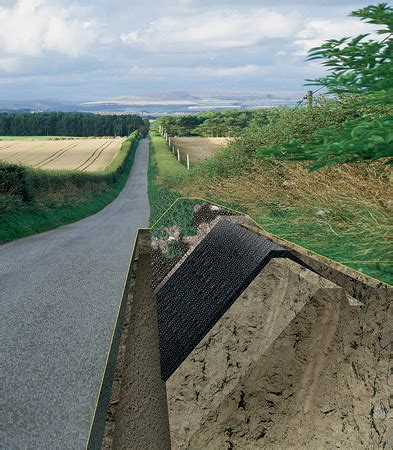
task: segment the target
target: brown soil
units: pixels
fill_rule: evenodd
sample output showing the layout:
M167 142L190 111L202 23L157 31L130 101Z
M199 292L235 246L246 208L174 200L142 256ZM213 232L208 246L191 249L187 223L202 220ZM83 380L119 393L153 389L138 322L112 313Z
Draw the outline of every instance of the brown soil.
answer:
M124 340L125 350L121 362L122 367L119 394L111 402L117 402L113 426L107 441L108 448L133 448L166 450L170 448L169 428L165 384L161 379L158 330L156 306L155 300L151 285L151 268L150 239L146 236L138 241L138 247L137 277L129 296L128 333Z
M216 324L166 383L166 388L160 377L158 333L148 240L141 243L136 282L129 295L128 334L122 341L123 354L119 355L118 370L108 415L107 448L170 448L169 438L173 449L244 449L267 448L324 449L393 448L393 400L392 391L393 317L391 305L393 290L387 286L304 249L276 238L256 228L250 220L237 216L229 218L291 249L315 273L289 260L279 259L271 261ZM168 229L169 234L187 245L187 253L168 264L159 276L162 284L176 270L219 218L209 205L199 205L195 210L193 225L199 230L197 236L184 238L176 225ZM164 253L168 244L167 240L153 238L153 251Z

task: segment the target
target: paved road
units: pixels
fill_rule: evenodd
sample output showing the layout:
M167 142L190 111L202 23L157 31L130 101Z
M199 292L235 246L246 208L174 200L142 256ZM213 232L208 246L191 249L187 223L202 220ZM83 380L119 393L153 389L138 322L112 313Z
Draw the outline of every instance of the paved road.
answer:
M97 214L81 221L38 235L18 240L0 247L0 337L1 363L0 422L0 447L4 448L77 449L85 446L99 388L111 335L115 320L137 228L148 226L149 207L147 193L148 142L143 139L139 146L129 180L117 199Z

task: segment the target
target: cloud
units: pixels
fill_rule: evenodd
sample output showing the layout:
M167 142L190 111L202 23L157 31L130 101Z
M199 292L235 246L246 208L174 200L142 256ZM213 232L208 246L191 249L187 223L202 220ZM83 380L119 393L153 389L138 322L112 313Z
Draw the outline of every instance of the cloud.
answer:
M155 52L203 52L207 50L215 50L247 47L258 44L265 39L284 39L290 36L298 29L300 20L296 14L284 14L261 8L246 11L229 9L220 11L216 10L204 12L196 10L186 15L170 16L164 16L152 22L149 27L141 31L134 31L121 34L121 41L125 44Z
M318 63L305 62L305 52L327 39L362 33L370 27L346 16L352 10L368 4L371 0L321 0L317 2L310 0L289 1L262 0L148 0L133 3L128 0L0 0L0 98L53 97L91 99L103 96L121 96L128 92L148 92L152 90L260 90L273 89L296 90L301 88L305 78L320 77L326 69Z
M17 58L11 57L0 57L0 75L2 74L6 74L14 72L18 67L19 63Z
M0 54L23 57L39 57L49 52L54 52L71 57L76 57L86 53L96 38L95 22L78 17L78 8L71 5L63 6L58 1L40 0L18 0L14 6L6 7L0 7Z
M372 25L361 22L357 19L347 18L349 19L327 20L309 20L306 24L303 30L297 33L294 43L298 50L298 54L303 55L307 54L308 50L314 47L320 46L325 41L331 39L338 39L347 36L347 37L356 36L360 34L371 33L374 29Z

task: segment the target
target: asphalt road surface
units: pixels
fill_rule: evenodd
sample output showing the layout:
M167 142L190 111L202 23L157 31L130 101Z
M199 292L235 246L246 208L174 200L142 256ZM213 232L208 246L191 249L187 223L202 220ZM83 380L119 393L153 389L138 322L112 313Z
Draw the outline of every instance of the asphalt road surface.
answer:
M0 246L0 350L1 354L0 377L0 448L80 449L85 447L107 355L137 228L148 226L149 206L147 192L148 140L140 142L128 182L116 200L98 213L81 221Z

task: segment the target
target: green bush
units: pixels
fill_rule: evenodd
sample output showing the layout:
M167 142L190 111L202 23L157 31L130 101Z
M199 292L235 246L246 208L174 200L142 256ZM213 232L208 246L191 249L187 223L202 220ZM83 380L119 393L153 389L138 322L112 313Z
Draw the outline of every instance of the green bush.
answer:
M246 111L242 110L214 111L204 112L188 116L169 116L161 118L157 121L156 126L162 125L170 136L192 136L221 137L225 136L232 137L236 137L245 128L252 125L267 125L276 113L272 110L260 109L258 110L250 110Z
M305 142L312 140L314 133L322 127L331 126L338 129L346 119L355 117L359 113L348 106L348 102L326 101L322 104L309 111L305 109L291 110L284 108L275 110L268 125L253 125L245 129L238 138L233 141L225 148L218 152L194 170L193 174L210 178L216 178L242 174L251 169L257 156L261 156L264 148L271 144L281 144L288 143L293 140L300 139Z
M360 117L348 118L340 129L336 130L331 126L318 130L309 141L299 136L288 142L280 142L272 141L269 146L257 152L259 157L270 156L293 160L308 160L312 162L310 168L315 169L336 164L364 160L372 161L381 158L386 158L386 163L393 164L393 90L393 38L393 8L386 3L381 3L354 11L351 15L365 22L379 26L377 33L385 37L377 40L369 39L368 33L353 38L331 39L319 47L310 50L309 60L322 60L329 72L327 76L314 80L310 84L326 88L328 92L339 96L351 95L356 101L353 106L354 111L362 110Z
M33 191L30 186L28 182L27 177L28 169L25 167L13 164L4 163L0 162L0 196L9 195L14 196L12 197L18 196L24 202L29 202L33 200Z

